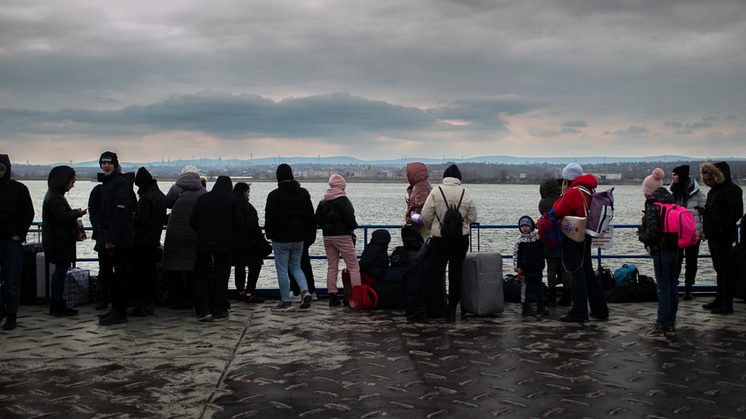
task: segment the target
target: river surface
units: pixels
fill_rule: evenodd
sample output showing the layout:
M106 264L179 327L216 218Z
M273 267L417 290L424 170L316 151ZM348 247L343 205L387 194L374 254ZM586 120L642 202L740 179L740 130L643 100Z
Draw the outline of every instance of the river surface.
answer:
M516 227L504 229L482 229L480 235L480 250L510 255L519 234L516 224L522 215L530 215L535 221L538 217L539 185L468 184L464 187L471 192L477 207L478 220L483 226L507 225ZM346 192L355 209L358 225L388 225L401 226L404 220L406 189L407 185L403 183L348 183ZM642 214L644 198L639 185L614 185L615 208L613 225L639 224ZM615 228L613 232L613 248L603 249L603 254L644 255L646 251L636 236L636 228ZM250 201L258 211L260 222L263 226L266 197L277 185L272 182L254 182L251 187ZM80 179L66 196L72 208L86 208L90 192L97 183ZM36 212L35 221L42 222L42 203L47 187L46 181L23 181L29 188ZM632 263L638 266L641 274L654 276L650 258L636 259L603 259L603 265L613 271L625 263ZM715 274L709 259L700 259L697 280L698 284L715 284ZM274 265L272 261L266 260L259 280L258 287L277 288ZM326 260L313 260L315 282L318 287L326 287ZM325 183L310 183L301 183L310 193L315 207L328 187ZM91 239L78 243L78 258L94 258L98 255L93 250ZM324 256L323 241L320 230L318 239L311 249L311 255ZM392 236L389 252L402 243L398 229L393 227L390 231ZM365 233L363 229L358 229L357 254L362 254ZM92 276L98 272L97 262L80 262L79 266L91 270ZM512 272L512 259L504 259L503 274ZM162 191L166 194L174 182L158 182ZM86 226L91 226L87 214L83 219ZM704 243L699 252L709 254ZM600 185L598 190L604 190L613 186ZM29 234L28 241L39 240ZM473 243L476 251L477 239L473 236ZM366 231L369 239L373 229ZM212 188L212 183L208 183L208 190ZM233 278L229 284L233 288ZM341 262L340 269L345 265Z

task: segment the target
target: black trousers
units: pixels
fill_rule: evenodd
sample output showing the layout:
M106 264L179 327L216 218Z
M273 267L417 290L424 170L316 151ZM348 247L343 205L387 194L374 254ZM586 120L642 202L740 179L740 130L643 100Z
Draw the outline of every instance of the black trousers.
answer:
M457 239L448 239L437 237L432 238L431 274L425 285L424 290L425 298L428 303L428 308L432 307L437 310L441 310L445 309L445 301L443 297L445 294L445 276L446 266L448 266L448 303L453 306L460 301L461 295L462 273L464 260L468 249L468 236L465 235Z
M701 242L699 242L695 245L678 249L679 268L685 261L685 285L692 286L695 282L696 275L698 270L698 256Z
M708 240L708 245L712 258L713 265L717 275L717 284L716 299L722 301L726 304L732 304L735 293L735 278L733 258L733 242L729 240Z
M157 277L156 266L156 250L158 246L154 245L137 245L132 250L132 266L133 270L132 287L133 295L138 303L156 300L156 281Z
M119 315L126 316L127 303L128 297L128 287L130 275L129 268L131 248L116 248L111 251L101 251L99 254L100 274L104 275L107 282L113 308Z
M228 284L231 267L231 259L229 253L222 253L202 252L198 251L195 265L194 278L195 303L200 314L204 313L209 309L214 313L222 309L223 305L227 300ZM214 263L214 282L208 278L210 261Z

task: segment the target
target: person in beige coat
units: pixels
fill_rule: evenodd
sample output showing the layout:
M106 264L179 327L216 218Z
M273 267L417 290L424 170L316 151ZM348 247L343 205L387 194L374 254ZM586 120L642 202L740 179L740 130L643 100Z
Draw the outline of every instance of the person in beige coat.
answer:
M461 297L461 279L463 263L468 249L468 236L470 232L470 224L476 221L477 217L476 207L470 193L461 186L461 174L459 168L455 165L451 165L445 170L442 185L434 188L429 195L422 209L422 215L425 227L431 230L432 236L432 272L424 287L423 298L428 307L428 316L433 317L439 317L445 308L445 285L444 278L446 265L449 269L448 304L446 314L449 319L455 319L456 307ZM463 219L461 236L457 238L444 238L441 230L441 225L449 206L457 206L460 200L458 209Z

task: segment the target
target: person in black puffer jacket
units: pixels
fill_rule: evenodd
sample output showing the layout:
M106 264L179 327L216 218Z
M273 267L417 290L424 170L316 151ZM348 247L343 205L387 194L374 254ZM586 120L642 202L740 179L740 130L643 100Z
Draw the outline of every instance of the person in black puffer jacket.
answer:
M254 294L257 282L263 263L263 255L259 254L261 244L266 243L266 240L259 225L257 211L249 201L250 191L250 185L244 182L237 182L232 192L239 202L239 207L246 223L233 232L231 246L231 264L236 268L234 277L238 300L250 303L263 303L264 299Z
M51 170L48 176L48 189L43 202L43 217L42 236L46 262L55 264L55 270L51 278L51 297L49 314L55 316L66 316L75 315L79 311L68 308L63 296L67 271L76 259L76 239L77 219L86 214L86 209L72 209L64 196L74 185L76 180L76 172L71 166L57 166Z
M542 281L542 273L545 266L544 257L544 246L539 238L534 221L530 216L524 215L519 220L518 226L521 234L514 246L513 257L514 270L520 275L522 283L521 299L523 308L522 313L523 316L535 315L536 313L544 315L550 314L548 310L545 308ZM536 312L530 307L529 299L532 294L537 302L537 308Z
M372 233L370 242L363 252L359 261L360 271L375 281L381 281L384 277L388 268L389 264L388 246L391 239L390 233L386 230L382 229L378 229Z

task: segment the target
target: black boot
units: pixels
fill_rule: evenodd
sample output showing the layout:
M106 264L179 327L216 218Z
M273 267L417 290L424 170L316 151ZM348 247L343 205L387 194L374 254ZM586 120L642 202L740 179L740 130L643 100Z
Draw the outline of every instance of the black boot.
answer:
M729 302L726 301L718 307L714 308L716 309L711 310L711 313L716 314L731 314L734 312L732 302L733 301Z
M685 285L685 293L683 299L687 301L692 300L692 294L691 289L692 291L692 286L690 285Z
M446 317L448 321L455 321L456 319L456 310L457 304L450 304L447 308Z
M78 310L71 309L67 307L67 303L66 300L50 300L50 307L49 314L58 317L63 317L72 316L78 314Z
M146 317L148 314L147 308L145 303L141 302L138 302L134 308L127 313L128 316L139 317Z
M702 308L710 310L720 307L723 303L724 302L720 299L716 298L716 299L709 303L704 304L703 303Z
M556 289L549 289L549 293L546 301L546 305L549 307L556 307L557 305L556 293Z
M12 330L16 328L17 324L17 315L15 314L7 314L7 318L6 322L3 327L3 330Z

